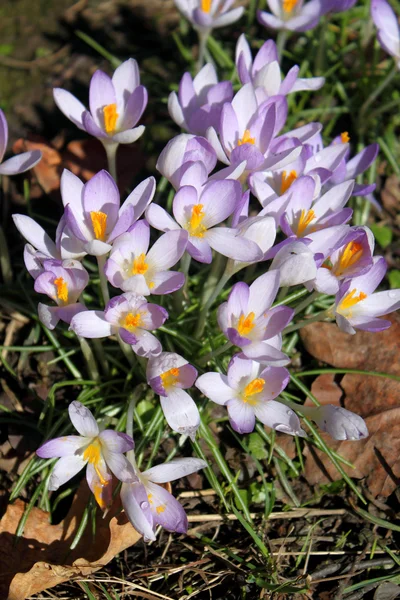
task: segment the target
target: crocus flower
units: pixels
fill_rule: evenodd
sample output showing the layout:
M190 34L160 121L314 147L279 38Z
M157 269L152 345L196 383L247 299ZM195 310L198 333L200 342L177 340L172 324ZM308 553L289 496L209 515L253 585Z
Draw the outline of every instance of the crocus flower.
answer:
M371 16L378 30L377 37L380 44L385 51L394 58L397 63L398 68L400 69L400 31L397 16L389 4L386 0L371 0Z
M331 4L331 6L330 11L335 13L342 12L343 12L350 9L351 8L356 4L357 0L333 0Z
M35 166L42 158L42 153L38 150L30 151L16 155L2 162L6 151L8 140L8 126L6 118L3 111L0 108L0 164L0 175L16 175L25 172Z
M208 176L215 167L217 162L217 157L213 148L209 142L204 138L188 134L180 134L168 142L168 143L159 156L156 166L158 170L173 186L177 191L182 184L181 181L188 169L192 166L193 162L199 162L203 164Z
M188 528L188 522L186 514L181 505L165 487L158 484L166 484L181 477L188 475L208 466L205 461L195 458L172 459L170 462L155 466L143 472L136 471L139 482L129 483L123 483L120 494L123 507L130 522L137 531L143 535L145 541L152 541L156 539L154 531L158 524L168 531L186 533Z
M293 92L306 90L308 91L320 89L324 84L325 78L321 77L307 78L299 78L298 75L300 68L297 66L292 67L282 82L281 72L276 44L271 40L266 41L258 52L253 61L251 50L244 34L239 37L236 47L236 66L240 80L243 85L247 83L252 83L256 91L257 98L259 102L264 100L271 96L280 95L286 95Z
M281 352L281 332L292 319L294 311L286 306L281 306L270 308L279 288L280 275L278 270L273 270L257 278L250 287L242 281L234 285L227 301L218 308L218 319L219 327L232 343L240 348L245 356L268 365L283 366L290 362L289 358Z
M152 199L155 191L155 181L153 177L146 179L133 190L121 207L119 192L114 180L108 172L104 170L99 172L85 184L69 171L64 169L61 179L61 193L65 211L65 220L71 234L67 231L61 237L61 248L76 257L92 254L96 256L103 256L110 251L114 240L128 229L142 214Z
M167 311L158 305L148 303L145 297L131 292L112 298L106 306L104 311L86 311L73 317L70 328L78 335L85 338L100 338L118 334L124 342L132 346L133 351L140 356L148 357L160 355L162 349L159 341L150 331L160 327L168 317Z
M200 424L200 417L198 409L194 401L185 389L192 387L197 377L197 370L182 357L176 353L162 352L158 357L150 359L147 366L147 380L149 384L156 393L160 395L160 400L164 415L170 427L178 433L188 435L193 439Z
M69 324L73 316L82 311L86 310L85 306L78 300L89 281L89 276L86 270L79 261L71 260L58 261L54 260L47 260L43 262L43 272L35 279L35 291L47 295L56 302L57 306L48 306L39 302L38 311L40 320L50 329L54 329L60 319Z
M274 400L288 384L289 374L285 368L279 367L266 367L257 362L235 355L229 364L226 376L216 372L210 372L200 376L195 385L207 397L214 402L227 407L230 421L232 428L239 433L249 433L254 430L256 417L264 424L276 430L294 435L305 435L301 428L300 421L295 413L279 402Z
M35 279L43 272L43 261L50 259L61 260L62 256L60 250L54 242L40 225L29 216L15 213L12 217L15 225L19 232L29 243L25 245L24 252L24 261L27 269L31 276ZM62 218L58 227L56 236L58 239L61 230L64 224L64 219Z
M215 28L222 27L231 24L239 19L243 15L244 7L239 7L229 10L234 2L234 0L175 0L176 6L189 22L190 21L195 29L201 31L208 32Z
M161 236L149 250L150 234L150 227L146 221L142 220L133 225L128 232L118 237L113 246L110 256L105 265L104 271L109 281L112 285L125 291L131 291L146 296L152 294L169 294L181 288L185 281L184 273L168 270L178 262L186 249L188 236L187 232L183 230L170 231Z
M280 275L280 287L289 287L301 284L306 284L315 278L317 274L317 266L315 258L315 254L310 248L309 240L302 240L290 239L287 244L281 244L271 263L270 270L278 270Z
M354 180L364 173L371 165L375 160L379 151L379 145L375 143L366 147L350 159L350 147L339 165L334 169L332 175L324 186L324 191L336 185L345 181ZM363 184L355 183L352 193L353 196L369 196L375 190L376 184ZM350 139L347 132L343 132L342 134L333 140L332 145L344 143L347 145Z
M171 118L182 128L195 135L205 135L208 127L212 126L218 129L223 103L232 101L233 93L232 84L229 80L218 83L218 79L214 66L207 63L193 79L189 73L185 73L180 82L178 94L172 91L168 100L168 108Z
M336 294L339 290L341 282L347 279L356 277L365 273L373 266L374 236L368 227L352 227L331 254L325 257L322 264L316 273L316 277L313 283L313 288L319 292L331 295Z
M86 476L88 484L100 507L104 509L112 502L112 473L118 479L125 482L132 482L137 480L133 467L123 454L134 447L134 442L128 435L108 429L101 432L97 423L89 409L77 401L73 401L69 406L68 410L71 422L80 435L65 436L47 441L36 452L40 458L51 458L60 457L53 469L49 483L49 490L54 491L77 474L80 470L86 466Z
M172 209L176 221L163 209L159 206L150 207L146 214L146 218L152 226L159 230L166 231L182 228L188 232L188 242L186 250L196 260L203 263L212 263L212 248L224 256L245 262L252 262L261 258L262 254L256 243L239 235L237 229L225 227L213 227L225 220L232 214L242 197L240 183L232 180L222 180L220 181L210 181L200 193L195 187L188 185L180 188L174 199Z
M335 305L333 311L338 325L341 330L351 334L356 333L356 329L371 331L381 331L390 327L391 322L377 317L388 314L400 308L400 289L379 292L373 293L384 277L387 269L387 265L384 257L375 257L373 266L364 274L349 280L342 284L335 298Z
M304 0L267 0L271 13L260 11L257 14L259 22L266 27L276 30L281 30L302 32L314 28L318 23L321 17L331 9L331 0L314 0L304 3Z
M111 78L101 70L97 70L91 78L89 90L89 101L90 111L88 111L82 103L69 92L60 88L54 88L53 93L55 102L64 115L69 119L79 128L97 138L105 145L110 144L131 143L137 140L144 132L144 125L135 127L141 116L147 104L147 91L140 83L139 69L137 63L134 59L128 59L117 68Z
M325 405L318 407L301 407L301 412L312 419L322 431L327 432L334 440L359 440L368 437L368 431L364 420L358 415L341 407L333 405Z

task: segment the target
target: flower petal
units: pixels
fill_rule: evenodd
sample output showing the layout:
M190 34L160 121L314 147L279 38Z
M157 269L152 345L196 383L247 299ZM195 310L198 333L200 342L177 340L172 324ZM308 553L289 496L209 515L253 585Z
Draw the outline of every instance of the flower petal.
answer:
M182 389L176 387L172 387L167 389L167 396L160 396L160 400L164 415L170 427L179 434L189 435L193 440L200 423L200 415L196 404L187 392Z
M97 423L90 410L81 403L77 401L74 401L69 404L68 410L71 422L80 435L91 438L96 437L99 433L99 428Z
M217 404L224 405L236 396L236 391L229 385L228 378L222 374L213 372L209 372L200 376L195 383L195 386L208 398Z
M51 458L75 455L73 454L88 442L81 436L65 436L58 438L52 439L46 442L36 450L36 454L41 458Z
M39 150L35 150L16 155L5 161L0 165L0 174L5 175L13 175L22 173L30 169L36 165L42 158L42 154Z
M158 484L163 483L167 483L186 476L207 467L208 466L207 462L201 459L192 457L186 458L178 458L162 464L154 466L142 473L146 477L152 482Z
M254 409L248 404L237 398L234 398L227 403L227 407L230 421L232 428L240 434L253 432L255 425L255 420Z
M146 489L142 484L138 483L129 484L123 483L120 494L123 507L128 518L133 527L141 534L143 535L145 541L154 541L156 538L153 529L153 520L151 512Z
M74 96L66 90L59 88L53 88L53 94L54 100L56 104L63 114L71 121L80 129L83 130L85 129L82 121L82 116L86 109L84 105Z
M106 447L109 452L120 453L124 453L134 448L134 442L131 437L124 433L108 429L100 433L99 437Z
M103 311L86 311L76 315L72 318L70 328L79 336L87 338L97 338L108 337L114 333L114 329L113 324L109 322L105 319Z
M55 491L62 485L76 475L84 467L86 463L81 456L77 455L71 456L62 456L57 462L54 467L50 477L48 489L51 491Z

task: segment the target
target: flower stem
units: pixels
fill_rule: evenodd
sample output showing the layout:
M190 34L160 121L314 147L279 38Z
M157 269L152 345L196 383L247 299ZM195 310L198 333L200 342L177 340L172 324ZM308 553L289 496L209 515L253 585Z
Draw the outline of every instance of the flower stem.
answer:
M128 407L126 426L126 432L133 440L133 425L134 415L136 404L139 398L146 389L146 385L142 383L137 386L131 395ZM136 470L137 468L135 454L133 449L127 452L128 459L134 467Z
M96 361L94 355L90 346L87 340L83 337L77 336L80 343L81 349L87 364L88 370L91 378L95 381L100 381L100 376L98 370Z
M108 165L108 169L110 174L117 184L117 181L116 156L118 147L118 143L105 143L104 145L107 157Z
M118 334L118 340L120 347L130 366L132 367L136 366L136 363L135 356L131 347L121 339L121 338Z
M196 73L198 73L201 69L203 67L207 42L209 34L209 30L205 30L207 31L200 31L198 32L199 44L199 50L198 59L196 65Z
M104 303L105 306L109 302L110 298L107 279L104 270L106 260L106 256L97 256L97 260L99 272L100 281L100 285Z
M174 298L173 300L175 309L178 314L181 312L184 304L185 297L187 297L187 292L189 281L188 275L190 267L191 261L191 256L186 252L182 257L180 263L180 271L184 274L185 278L185 282L183 286L174 294Z
M277 40L277 50L279 59L281 59L285 48L288 37L288 32L283 30L282 30L278 33Z
M328 317L328 311L324 310L314 315L307 319L301 321L293 325L290 325L283 330L283 335L287 334L302 328L314 322L323 321Z
M200 338L203 333L209 309L212 305L232 275L232 264L230 260L226 265L225 270L221 277L221 263L224 257L222 255L218 254L215 259L209 276L205 284L201 303L202 305L196 329L194 334L196 338Z
M199 360L198 361L199 366L205 366L209 360L223 353L232 347L234 345L229 341L222 346L206 355Z

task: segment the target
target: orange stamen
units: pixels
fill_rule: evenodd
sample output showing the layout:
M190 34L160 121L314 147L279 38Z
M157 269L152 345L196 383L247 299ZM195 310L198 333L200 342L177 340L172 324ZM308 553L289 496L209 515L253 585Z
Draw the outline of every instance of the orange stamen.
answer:
M132 314L134 313L128 313L123 320L122 324L122 328L123 327L129 330L133 330L134 329L141 325L142 321L142 317L140 313Z
M255 314L254 312L250 312L247 316L241 315L239 319L239 322L237 328L239 335L244 336L248 335L253 329L255 325L254 322Z
M107 214L100 211L90 211L90 216L94 233L96 239L103 241L105 241L106 228L107 224Z
M342 275L348 268L352 266L359 261L363 254L363 248L361 243L355 242L351 242L347 244L340 257L339 262L335 270L333 271L336 276Z
M280 193L281 195L285 193L291 186L293 182L297 179L297 171L293 170L288 173L285 171L282 172L282 175Z
M211 10L212 0L201 0L201 10L206 13L210 13Z
M343 132L342 131L340 138L341 136L341 142L344 143L348 143L350 141L350 137L347 131Z
M131 273L133 275L138 275L136 274L144 275L147 271L149 267L145 260L147 256L143 253L141 253L138 257L134 259L133 265Z
M192 212L191 217L187 225L187 230L191 236L202 238L204 237L204 232L208 229L201 223L206 215L203 210L203 204L197 204L192 207Z
M339 311L347 311L349 310L358 303L368 297L364 292L360 292L358 296L354 296L358 290L354 289L347 293L343 298L338 306Z
M293 11L298 2L298 0L283 0L283 10L287 13L289 13Z
M254 145L255 143L255 137L251 137L251 134L249 129L246 129L242 138L238 140L238 141L237 145L240 146L247 143Z
M160 376L164 389L175 386L178 380L179 376L180 373L179 368L173 368L161 374Z
M257 378L257 379L252 380L246 387L243 393L245 403L246 402L247 402L249 397L253 396L263 391L265 384L265 380L261 378Z
M315 213L313 210L305 211L304 208L301 212L297 230L298 235L301 236L304 232L309 224L316 218Z
M68 286L64 279L61 277L59 277L54 280L54 284L56 288L56 292L57 298L66 304L68 301Z
M103 107L104 124L105 130L107 134L112 135L115 131L116 123L118 118L117 107L116 103L112 103Z

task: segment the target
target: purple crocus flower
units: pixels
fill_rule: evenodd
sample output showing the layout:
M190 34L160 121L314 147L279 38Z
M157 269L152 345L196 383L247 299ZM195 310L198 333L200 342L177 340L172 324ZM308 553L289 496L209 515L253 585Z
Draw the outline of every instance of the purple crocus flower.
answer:
M374 236L368 227L352 227L332 252L325 256L321 265L312 284L313 288L318 291L332 296L338 292L341 282L347 279L354 278L367 272L373 266Z
M181 356L175 353L163 352L157 357L150 359L147 366L147 380L154 392L160 395L160 400L164 415L170 427L178 433L187 435L194 439L197 430L200 424L200 417L198 409L194 401L185 389L192 387L197 377L197 370L191 365Z
M180 134L168 142L167 146L163 150L158 159L156 166L158 170L173 186L177 191L181 185L184 185L182 181L188 169L192 167L193 163L202 163L204 169L207 177L215 167L217 162L217 157L213 148L209 142L204 138L188 134Z
M308 288L317 275L317 266L315 258L315 254L310 247L310 240L298 240L295 238L289 238L286 242L279 245L270 267L270 270L278 270L280 277L280 287L290 287L296 285L305 284Z
M274 138L285 123L287 114L287 103L284 96L276 96L264 102L258 107L257 98L252 84L247 82L237 93L231 102L224 105L222 111L219 132L210 126L207 132L207 137L214 149L220 161L233 167L243 163L246 174L256 171L262 171L279 167L296 159L302 148L294 148L282 153L277 154L271 151L271 146Z
M324 187L325 191L333 186L345 181L354 180L365 172L375 160L379 151L379 145L375 143L366 147L350 159L350 147L339 165L333 170L333 174ZM352 193L353 196L369 196L376 189L376 184L361 184L355 183ZM332 145L335 145L343 143L347 144L350 139L347 132L343 132L342 134L333 140Z
M161 327L168 317L167 310L155 304L148 303L145 297L131 292L112 298L106 306L104 311L86 311L73 317L70 328L78 335L85 338L102 338L118 334L123 341L132 346L133 351L139 356L150 357L159 355L162 349L159 341L150 331Z
M146 218L152 226L165 232L182 228L188 232L189 236L186 251L196 260L203 263L212 263L212 248L224 256L245 262L252 262L262 258L262 252L255 242L240 236L237 229L225 227L214 227L226 219L232 214L242 198L240 182L230 180L222 180L220 181L211 181L199 192L196 188L189 185L180 188L174 199L172 209L176 221L163 209L157 205L150 207L146 214Z
M16 175L25 172L35 166L42 158L42 153L38 150L30 151L16 155L2 162L6 151L8 140L8 126L6 118L3 111L0 108L0 164L0 175Z
M78 299L87 285L89 280L89 276L86 270L79 261L71 260L58 261L56 260L45 260L43 263L43 272L36 278L34 287L36 292L48 295L58 305L54 307L39 303L38 308L39 318L46 327L50 329L54 329L60 320L70 324L72 316L87 309Z
M368 430L364 420L358 415L341 407L333 405L325 405L317 407L300 407L301 412L312 419L322 431L327 432L334 440L359 440L368 437Z
M128 435L108 429L101 432L97 423L89 409L77 401L73 401L69 406L68 410L71 422L80 435L65 436L47 441L36 452L40 458L59 458L53 469L49 483L49 490L54 491L73 477L86 466L86 474L87 482L100 508L104 510L112 503L112 472L120 481L131 482L137 480L133 467L123 454L134 448L134 442Z
M26 268L35 280L39 274L43 272L43 261L50 259L54 259L60 261L62 257L60 252L56 244L39 224L30 217L26 215L18 214L14 214L12 217L15 225L19 232L29 243L25 245L24 252L24 260ZM58 229L58 235L63 225L60 221Z
M143 536L145 541L152 541L156 539L154 531L158 524L168 531L186 533L188 528L188 522L186 514L181 505L163 485L207 467L207 463L201 459L193 458L181 458L172 460L170 462L155 466L143 472L136 471L139 481L135 483L123 483L121 490L121 501L126 514L133 527Z
M282 82L282 78L278 54L276 45L272 39L265 42L258 52L253 61L251 50L244 34L239 37L236 47L236 66L240 81L243 85L247 83L252 83L256 91L256 95L259 102L265 100L269 97L277 95L286 95L292 92L318 90L325 84L325 78L321 77L307 78L298 78L300 68L297 66L292 67Z
M229 10L233 4L235 0L175 0L176 6L189 22L191 22L194 28L199 31L208 32L215 28L222 27L231 24L239 19L242 15L244 11L244 7L239 7Z
M142 220L133 225L128 232L118 237L113 246L110 256L105 265L104 270L108 280L113 286L121 289L126 292L132 291L145 296L152 294L170 294L183 286L185 281L184 273L168 270L180 260L186 248L188 236L187 232L183 230L171 231L161 236L149 250L150 234L150 227L146 221Z
M64 170L61 179L61 193L65 211L65 219L69 230L65 231L61 237L61 246L64 251L69 252L76 257L91 254L97 256L103 256L111 250L112 244L117 237L128 230L131 226L142 214L154 196L155 188L155 181L153 177L146 179L133 190L121 207L119 192L114 180L108 172L103 169L85 184L68 170Z
M232 343L240 348L245 356L268 365L283 366L290 362L289 358L281 352L281 332L291 320L294 313L293 309L283 306L270 308L275 298L279 288L280 275L278 270L273 270L259 277L249 286L242 281L234 285L227 301L218 308L218 319L219 327Z
M384 277L387 269L387 265L384 257L375 257L373 266L364 274L343 283L336 296L333 311L339 328L347 333L354 334L356 329L368 331L381 331L390 327L391 321L377 318L400 309L400 289L379 292L373 293Z
M258 11L257 16L260 23L270 29L302 32L315 28L321 17L331 10L332 0L311 0L305 3L304 0L266 0L271 12Z
M257 362L235 355L229 364L226 376L216 372L210 372L200 376L195 385L207 397L214 402L227 407L231 426L236 432L243 434L254 431L256 417L264 424L276 430L290 434L304 436L305 434L301 428L300 422L295 412L279 402L274 400L289 383L289 372L283 367L266 367Z
M144 133L144 125L135 127L141 116L147 104L147 91L140 83L140 77L137 62L133 59L128 59L117 68L111 78L101 70L97 70L91 78L89 90L89 101L90 111L88 111L82 103L69 92L60 88L54 88L53 93L55 102L64 115L69 119L79 128L100 140L104 145L113 144L128 144L137 140Z
M351 8L356 4L357 0L332 0L331 5L330 11L336 13L343 12L350 9Z
M400 70L400 31L398 22L398 18L389 4L386 0L371 0L371 16L378 30L377 37L380 44L385 51L394 58Z
M212 126L218 129L223 103L232 101L233 95L232 83L229 81L225 81L218 83L218 79L214 66L210 64L206 64L193 80L189 73L185 73L180 82L178 94L174 92L171 93L168 100L168 108L171 118L182 128L195 135L205 135L208 127Z

